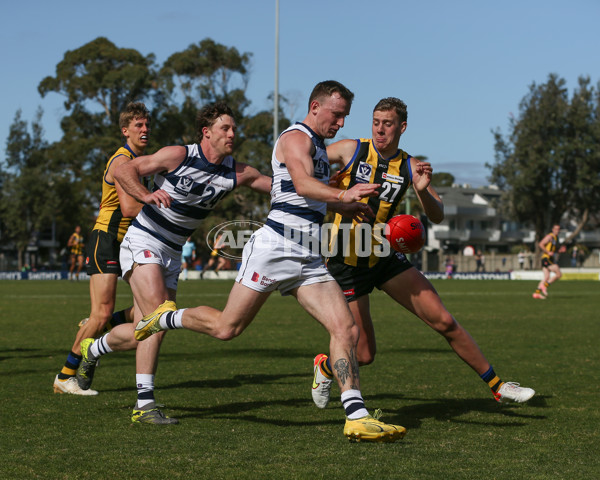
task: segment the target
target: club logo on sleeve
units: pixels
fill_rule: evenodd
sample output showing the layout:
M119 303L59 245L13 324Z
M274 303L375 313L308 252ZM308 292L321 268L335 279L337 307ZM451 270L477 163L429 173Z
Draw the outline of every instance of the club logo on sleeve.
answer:
M371 176L372 170L372 166L369 164L364 162L360 162L357 169L356 178L356 183L369 183Z

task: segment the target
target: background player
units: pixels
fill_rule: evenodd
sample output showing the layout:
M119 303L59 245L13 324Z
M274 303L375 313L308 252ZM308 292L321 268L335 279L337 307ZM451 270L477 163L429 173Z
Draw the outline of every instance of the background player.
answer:
M219 235L216 240L208 261L206 265L201 274L201 278L203 278L204 273L212 269L216 273L218 274L218 272L226 267L227 263L226 259L219 254L220 251L223 247L222 235Z
M559 246L558 235L561 229L559 223L552 226L552 231L545 236L538 244L542 254L541 261L542 265L543 277L533 295L533 299L545 299L548 294L547 289L551 283L558 281L562 276L561 270L554 258L557 251L561 253L567 250L565 246ZM550 273L554 273L553 277Z
M78 224L70 237L67 244L70 254L70 259L69 280L79 280L79 275L83 266L83 251L85 246L83 237L81 234L81 228Z
M71 350L64 365L54 381L53 387L55 393L67 393L81 395L96 395L97 391L90 389L93 373L91 369L87 378L78 380L74 377L81 362L81 341L88 337L96 337L102 333L107 326L131 321L131 308L113 314L116 298L117 279L121 274L119 259L119 246L132 219L141 209L142 205L133 198L124 192L113 176L117 167L144 153L149 140L150 126L150 115L144 104L139 102L128 104L125 110L120 114L119 125L126 142L108 161L102 179L102 195L99 214L87 244L86 270L90 278L90 289L91 311L88 319L82 321Z

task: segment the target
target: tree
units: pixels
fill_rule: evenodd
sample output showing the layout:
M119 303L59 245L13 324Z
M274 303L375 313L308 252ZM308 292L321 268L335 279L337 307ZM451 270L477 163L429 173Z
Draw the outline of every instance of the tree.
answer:
M569 240L580 231L588 220L590 211L598 210L600 206L599 152L600 132L598 117L598 91L589 87L589 79L581 78L572 98L569 98L565 80L552 73L546 83L540 85L532 84L520 104L518 117L510 119L510 132L505 138L499 130L493 132L495 140L495 161L493 165L485 164L491 171L490 180L497 184L503 192L501 209L509 216L522 223L532 225L536 233L536 242L544 236L553 224L558 223L566 217L578 225Z
M47 156L47 144L43 139L43 130L41 124L42 111L38 110L29 133L27 124L21 117L21 112L19 109L10 128L6 146L6 163L0 201L0 216L3 226L2 239L4 244L14 243L17 249L19 270L24 265L24 253L29 244L35 244L38 233L46 226L50 225L55 218L60 201L54 186L55 173L51 168Z
M66 98L64 105L69 114L62 119L61 126L64 136L49 149L49 158L55 168L64 171L63 178L79 184L79 188L73 189L77 194L72 200L87 210L88 220L93 218L98 207L100 180L107 160L124 141L120 138L118 119L121 112L130 101L145 101L150 98L156 83L157 73L154 63L154 55L143 56L134 49L120 48L104 37L100 37L77 49L66 52L62 60L56 65L56 75L44 78L37 88L42 97L52 92L62 95Z
M129 101L145 101L152 114L152 134L147 153L151 153L161 146L196 142L196 113L206 103L219 100L225 101L234 110L238 127L235 149L235 158L269 174L273 137L271 112L248 113L250 102L246 97L251 55L206 39L170 56L161 67L154 64L154 54L145 56L133 49L119 48L103 36L67 53L57 65L55 75L44 78L37 87L42 97L50 93L57 93L65 97L66 115L61 119L62 139L50 145L42 144L27 134L27 125L18 114L8 140L15 155L35 160L47 170L36 173L61 201L59 205L45 204L52 209L62 235L69 235L74 221L89 231L97 213L102 175L107 160L124 141L119 135L118 116ZM243 189L227 197L217 208L207 224L233 219L263 218L269 202L269 197ZM7 192L24 187L32 173L28 168L14 168L0 179L0 187ZM3 215L0 220L4 241L8 228ZM290 122L281 114L280 125L286 127ZM48 217L40 216L36 220L48 222ZM16 213L11 220L13 226L19 217ZM6 203L3 213L11 210Z
M431 181L433 187L451 187L455 182L455 177L451 173L443 172L434 172L432 179L432 183Z
M151 54L145 57L133 49L119 48L102 36L75 50L66 52L63 59L56 67L56 77L45 77L38 86L38 90L42 97L52 91L66 96L65 107L68 112L75 106L83 106L89 101L98 104L102 107L106 123L118 123L118 115L129 102L146 98L156 78L156 73L153 67L155 57Z
M204 39L197 44L193 44L183 51L174 53L165 62L159 72L160 93L156 100L160 112L156 120L156 132L165 143L186 144L196 142L196 114L201 107L210 102L223 101L233 109L238 128L236 135L234 155L237 161L250 164L264 173L269 173L272 147L274 141L272 132L273 118L272 113L264 111L253 114L247 113L250 102L245 95L249 77L251 53L240 53L236 48L220 45L210 39ZM221 201L196 234L201 238L217 224L236 219L265 219L270 197L245 189L238 189ZM289 125L289 120L280 117L280 125Z
M157 118L157 129L161 138L168 138L170 142L185 144L196 141L196 113L206 102L223 101L233 109L239 122L250 102L245 95L248 82L251 53L240 54L236 48L218 44L210 39L204 39L197 44L193 44L183 51L172 54L161 67L158 78L160 86L159 93L155 98L160 114Z

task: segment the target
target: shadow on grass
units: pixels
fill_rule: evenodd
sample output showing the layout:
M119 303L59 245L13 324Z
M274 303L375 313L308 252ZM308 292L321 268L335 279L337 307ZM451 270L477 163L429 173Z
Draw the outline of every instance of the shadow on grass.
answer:
M223 359L230 358L248 358L248 356L255 358L259 357L268 358L283 358L287 359L300 358L308 358L306 349L274 348L264 348L257 347L253 348L243 348L217 349L219 357ZM69 349L51 350L35 348L12 348L0 349L0 361L15 359L31 359L52 357L56 356L65 357L69 354ZM164 360L185 362L187 363L193 360L213 359L215 354L215 348L208 349L204 347L204 350L194 351L187 350L179 352L160 352L160 358ZM129 350L125 352L117 352L110 357L121 355L128 352L133 352L133 350Z
M0 349L0 361L3 361L15 359L27 359L46 358L54 354L59 354L56 352L44 351L43 349L33 348L7 348L5 349Z
M489 427L525 427L529 421L548 419L545 415L534 414L523 405L511 404L500 404L491 399L468 398L464 399L450 399L446 398L428 399L401 397L386 394L369 397L370 410L377 404L377 400L392 399L418 403L394 409L385 409L383 422L402 425L409 429L419 429L425 419L457 424L478 425ZM280 426L301 426L338 425L343 422L343 412L339 402L333 402L326 410L337 410L340 414L335 419L331 419L331 412L326 413L314 407L311 398L262 401L234 402L202 407L179 407L171 404L165 409L171 415L181 419L190 418L235 420ZM291 408L289 418L271 418L255 411L266 409L273 409L278 412L282 408ZM527 406L546 408L546 397L539 396ZM312 408L315 414L308 421L305 414L298 417L297 408ZM193 381L174 386L172 388L179 388L183 385L195 388ZM241 381L255 380L254 376L245 376ZM213 388L204 383L203 388ZM473 420L480 413L485 415ZM273 376L272 381L277 377Z
M227 389L238 388L247 385L266 385L279 383L281 380L291 378L306 378L306 374L295 373L291 374L282 374L270 375L258 374L238 375L225 379L214 379L196 380L157 386L157 390L185 389L194 390L211 389L209 390L220 389ZM131 391L131 386L113 389L105 389L104 392L114 392Z
M527 420L546 420L547 416L532 413L525 405L511 404L500 404L491 399L474 398L456 399L441 398L431 399L422 403L423 398L412 398L402 397L403 400L416 401L422 402L396 409L387 409L385 420L391 423L398 423L413 430L420 427L424 419L433 419L437 421L461 424L483 425L494 427L515 427L524 426ZM547 408L545 398L540 396L531 400L526 406L535 407ZM460 418L478 413L490 415L490 417L483 416L476 419ZM371 406L382 395L369 398ZM505 417L506 421L499 421L498 416ZM383 398L390 398L386 394Z

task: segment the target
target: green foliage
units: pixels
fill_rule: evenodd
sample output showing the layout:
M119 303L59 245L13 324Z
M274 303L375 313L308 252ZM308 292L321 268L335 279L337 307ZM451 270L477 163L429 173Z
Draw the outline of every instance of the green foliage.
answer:
M598 281L559 281L545 302L531 300L534 281L494 281L442 280L433 282L449 310L472 334L503 380L517 381L536 390L536 396L525 405L497 404L480 378L455 355L444 340L382 292L372 293L371 305L378 338L378 354L374 364L361 368L361 387L368 409L382 408L385 420L403 425L409 431L402 441L392 444L349 444L342 433L344 417L337 386L333 386L331 406L322 410L313 406L310 394L313 356L328 349L328 334L289 297L272 294L253 323L239 338L227 343L187 331L171 331L162 343L155 392L166 413L181 420L178 426L132 425L129 418L136 398L134 352L114 353L103 357L93 382L100 395L92 397L53 394L51 384L66 358L79 320L89 312L88 282L0 281L0 356L0 396L3 400L0 477L8 479L237 479L430 479L469 480L510 478L591 480L598 478L599 402L594 374L600 367L597 346L600 341ZM187 281L179 285L178 304L185 307L201 304L224 307L232 281ZM117 308L127 307L132 293L124 282L118 282Z
M19 267L22 261L21 255L26 247L36 236L39 231L56 217L56 213L61 200L53 186L60 176L49 161L47 145L42 137L43 131L41 125L42 110L37 110L36 119L32 122L30 134L27 123L21 118L21 113L19 109L11 126L6 145L6 165L0 197L0 215L3 227L3 243L15 242L19 253Z
M66 52L63 59L56 67L56 77L45 77L38 86L39 92L43 97L50 92L60 93L66 97L65 108L70 111L75 105L84 105L87 100L101 105L105 114L105 123L109 124L117 122L119 114L129 102L145 98L152 87L156 74L153 68L154 55L143 56L134 49L118 48L106 38L100 37L77 49Z
M118 123L119 114L129 101L145 101L151 109L152 132L148 154L166 145L195 143L196 139L196 113L206 103L219 100L227 102L234 111L239 128L236 140L236 159L257 167L264 173L270 173L270 160L273 141L271 112L246 113L251 102L244 96L249 77L251 55L206 39L170 56L162 66L156 66L154 54L144 56L133 49L118 47L106 38L100 37L74 50L67 51L56 67L55 75L44 78L37 88L42 97L54 93L64 96L67 113L61 120L62 138L49 146L42 139L41 116L32 125L35 135L29 135L19 112L7 143L10 150L6 166L2 166L3 204L0 208L0 224L3 241L18 240L19 245L26 245L33 231L49 224L52 219L56 220L60 242L64 243L76 223L86 231L92 227L100 201L102 175L108 159L123 143ZM242 188L224 200L205 227L235 218L263 218L270 198ZM290 123L283 115L279 122L284 128Z
M160 96L154 98L160 102L156 122L160 137L183 144L196 142L196 112L206 103L217 101L225 101L236 114L238 122L244 118L244 112L251 102L245 97L245 91L248 81L249 64L251 53L240 54L235 47L228 48L209 39L205 39L197 44L190 45L186 50L172 54L161 67L158 78L160 85Z
M434 172L432 179L432 187L451 187L455 182L455 177L451 173L443 172Z
M545 84L532 84L520 104L518 117L511 119L509 135L504 137L499 130L494 131L495 145L495 163L487 166L492 168L491 180L504 191L503 206L506 213L520 222L533 225L539 239L545 234L553 223L559 223L565 214L576 220L581 228L587 220L590 212L600 209L600 178L597 173L600 169L600 121L598 116L599 92L590 86L588 78L580 78L578 87L569 99L565 80L552 73Z

